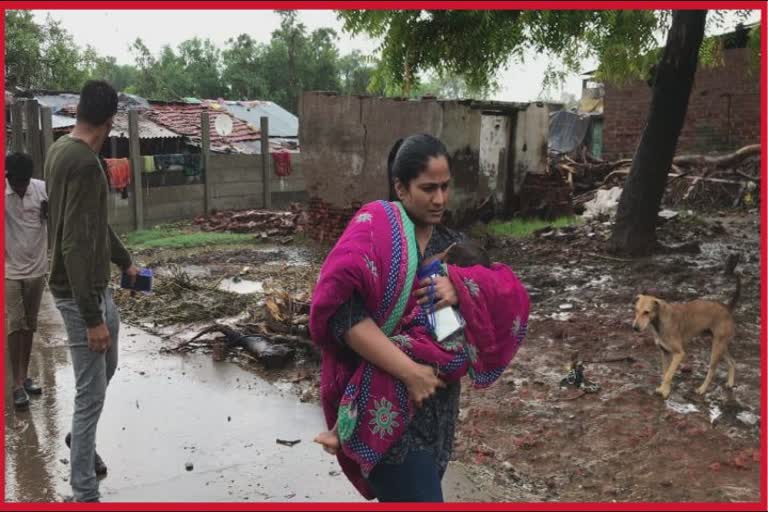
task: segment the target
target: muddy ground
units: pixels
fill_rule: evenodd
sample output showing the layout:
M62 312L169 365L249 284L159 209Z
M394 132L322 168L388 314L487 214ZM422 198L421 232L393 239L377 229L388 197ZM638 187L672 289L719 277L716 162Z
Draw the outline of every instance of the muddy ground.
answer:
M669 246L698 241L701 252L664 254L632 261L613 258L604 252L611 223L594 221L578 227L542 232L527 239L488 239L493 258L511 265L529 289L533 305L527 340L503 377L488 391L463 390L455 459L488 495L499 501L759 501L760 484L760 221L758 211L680 215L659 227L659 240ZM252 332L279 333L291 341L306 337L306 302L327 248L298 242L288 246L250 246L138 252L138 262L156 269L156 295L118 298L124 320L163 336L165 348L173 349L216 320ZM703 298L727 301L734 289L734 278L723 271L728 254L738 252L742 256L736 270L742 277L742 296L736 310L737 336L730 350L737 363L736 387L728 392L724 386L726 374L724 362L706 396L700 398L694 391L704 378L709 358L709 338L694 339L667 402L653 393L660 380L660 359L650 335L632 332L632 298L646 290L672 302ZM318 359L309 346L295 340L296 360L286 370L267 370L242 351L230 352L228 359L263 376L282 389L293 391L301 401L317 402ZM598 386L594 393L560 384L572 359L585 361L585 377ZM196 352L211 353L210 344L195 345ZM273 298L278 296L295 298L288 306Z

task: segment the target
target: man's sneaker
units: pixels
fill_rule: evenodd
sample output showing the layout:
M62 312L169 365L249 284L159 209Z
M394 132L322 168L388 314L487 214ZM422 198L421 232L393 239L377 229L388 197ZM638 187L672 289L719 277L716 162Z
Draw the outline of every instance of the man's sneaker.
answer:
M28 394L37 395L42 394L42 388L34 382L31 378L27 378L24 382L24 389Z
M13 391L13 399L14 405L16 409L26 409L29 405L29 398L26 392L23 388L18 388Z
M98 476L102 476L107 474L107 467L97 452L95 454L95 472ZM71 433L68 433L65 438L65 442L68 448L71 448Z

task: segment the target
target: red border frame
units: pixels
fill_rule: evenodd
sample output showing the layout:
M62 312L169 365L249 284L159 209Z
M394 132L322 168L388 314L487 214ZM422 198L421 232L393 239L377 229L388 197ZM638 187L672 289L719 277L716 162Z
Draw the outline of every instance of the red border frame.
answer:
M599 8L622 9L751 9L761 10L761 143L762 147L761 212L761 373L761 474L760 503L723 503L701 502L679 503L630 503L594 502L572 503L561 502L541 503L448 503L439 506L424 504L334 503L105 503L86 506L75 503L5 503L5 458L0 463L0 510L81 510L85 508L96 510L175 510L184 511L213 510L355 510L363 508L374 510L495 510L521 509L541 511L560 510L588 511L619 510L637 511L652 510L708 511L721 510L735 511L768 510L768 491L766 445L768 402L766 395L766 359L768 352L766 345L766 276L766 198L768 194L766 151L768 128L766 121L768 74L766 67L766 52L768 3L752 1L709 1L697 2L675 1L656 1L652 2L630 1L602 2L598 1L521 1L513 2L491 1L337 1L275 1L257 2L235 1L197 1L182 2L158 1L125 1L103 2L67 1L9 1L2 4L3 19L0 23L0 45L4 50L5 36L4 11L8 9L94 10L107 8L111 10L166 9L170 10L295 9L309 10L330 9L406 9L410 8L467 9L592 9ZM5 421L3 417L1 432L0 447L4 454L5 436ZM5 137L1 137L0 147L5 155ZM4 364L0 368L0 377L4 377ZM4 65L0 74L5 84ZM3 236L0 240L3 250L5 241ZM5 392L0 402L5 406ZM0 105L5 106L3 95ZM4 265L0 272L4 278ZM0 329L4 333L4 322Z

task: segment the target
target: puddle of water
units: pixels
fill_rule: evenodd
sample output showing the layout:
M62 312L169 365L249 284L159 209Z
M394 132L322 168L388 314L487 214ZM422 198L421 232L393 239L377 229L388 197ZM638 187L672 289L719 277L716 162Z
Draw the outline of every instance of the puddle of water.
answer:
M223 291L240 294L244 294L263 293L264 291L263 282L242 279L229 278L222 280L218 288Z
M320 407L286 396L272 385L232 364L213 362L211 357L196 353L184 356L156 354L162 340L129 326L121 325L119 366L110 384L97 435L98 451L110 467L108 476L99 484L104 501L131 502L177 501L200 502L267 501L363 501L348 481L341 474L338 462L311 441L317 433L327 428ZM17 413L9 400L5 404L5 500L16 502L53 502L69 494L70 453L63 441L70 428L75 387L68 347L37 344L33 349L30 370L46 391L33 399L29 411ZM464 474L448 467L447 499L457 499L457 492L472 502L489 498L466 490L468 482ZM41 311L44 338L64 330L50 296L46 293ZM277 438L302 441L291 448L276 443Z

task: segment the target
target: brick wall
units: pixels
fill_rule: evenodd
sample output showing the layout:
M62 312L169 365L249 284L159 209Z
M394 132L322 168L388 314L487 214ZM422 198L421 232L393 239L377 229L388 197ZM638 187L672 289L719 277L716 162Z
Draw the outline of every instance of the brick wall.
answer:
M725 65L714 69L698 69L690 100L685 124L678 142L677 154L729 150L760 142L760 104L759 73L748 74L749 48L728 49L724 53ZM633 155L647 118L652 91L645 81L638 81L621 88L606 85L604 107L603 157L607 159L627 158Z
M313 197L309 199L307 220L304 229L308 236L313 239L322 242L334 243L341 235L349 222L357 211L362 206L362 202L353 202L350 207L343 208L335 207L328 203L317 197Z

